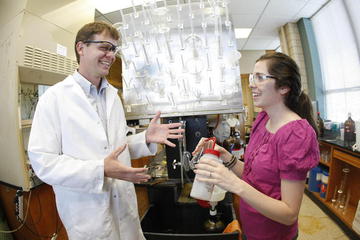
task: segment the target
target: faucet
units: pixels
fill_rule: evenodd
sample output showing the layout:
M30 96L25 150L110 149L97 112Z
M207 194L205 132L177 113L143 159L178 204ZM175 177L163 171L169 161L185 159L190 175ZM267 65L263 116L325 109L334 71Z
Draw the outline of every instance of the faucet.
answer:
M190 169L189 164L189 162L191 158L191 153L186 150L186 132L184 131L183 135L184 137L179 139L179 148L180 162L177 162L175 158L172 163L173 169L175 169L179 166L180 168L181 184L183 188L184 184L184 168L186 172L187 171ZM180 119L180 123L182 124L179 128L186 130L186 122L185 120L181 120L181 116Z
M191 160L192 156L190 152L187 151L186 144L186 122L185 120L181 120L181 116L179 119L181 124L180 129L184 129L183 138L178 139L179 143L179 152L180 160L178 163L177 159L173 159L172 164L173 169L175 169L179 166L180 167L180 171L181 183L182 187L184 187L184 170L187 171L188 171L194 167L192 166L191 165Z
M181 184L183 188L184 185L184 172L183 174L184 166L184 159L183 154L185 150L186 152L186 131L185 133L186 126L186 122L185 120L181 120L181 117L180 119L180 123L183 124L179 127L182 129L184 129L183 138L180 138L179 141L179 146L180 164Z

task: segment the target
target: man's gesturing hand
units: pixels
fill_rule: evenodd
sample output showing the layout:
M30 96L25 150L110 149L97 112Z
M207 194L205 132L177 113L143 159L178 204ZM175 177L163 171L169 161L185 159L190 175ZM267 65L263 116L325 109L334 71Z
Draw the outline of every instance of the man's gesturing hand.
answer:
M106 177L114 178L123 180L136 183L144 182L148 181L149 178L150 180L150 175L146 174L147 170L147 168L137 168L129 167L123 164L117 159L120 154L126 149L127 145L126 144L124 145L119 147L108 156L104 159L104 173Z

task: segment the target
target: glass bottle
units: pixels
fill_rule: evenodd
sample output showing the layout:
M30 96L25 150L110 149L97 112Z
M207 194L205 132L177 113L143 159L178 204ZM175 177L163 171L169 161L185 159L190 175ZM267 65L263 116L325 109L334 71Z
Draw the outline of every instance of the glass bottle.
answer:
M320 112L317 112L317 125L319 132L319 137L323 137L324 135L324 124L323 120L320 115Z
M232 151L231 150L231 154L233 154L237 159L241 159L241 158L244 153L244 147L242 142L241 137L239 132L235 132L235 139Z
M230 136L226 139L224 140L222 145L227 151L231 153L233 149L235 141L235 127L230 127Z
M351 113L348 113L348 119L345 121L344 126L344 142L345 146L352 146L355 142L355 123L352 119L351 117Z
M243 143L245 142L245 134L246 136L245 127L245 118L244 113L241 113L237 115L238 121L238 122L235 126L235 130L240 133L240 138Z

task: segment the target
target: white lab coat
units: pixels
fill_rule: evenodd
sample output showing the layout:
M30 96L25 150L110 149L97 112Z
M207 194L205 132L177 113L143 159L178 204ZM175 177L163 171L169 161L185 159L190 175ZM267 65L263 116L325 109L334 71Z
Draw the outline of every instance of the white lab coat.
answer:
M81 87L76 83L72 76L68 76L65 80L51 87L40 97L34 117L29 141L28 152L32 166L37 176L46 183L52 185L55 193L57 208L61 219L67 231L70 240L95 240L99 239L114 240L139 240L144 238L139 222L136 198L133 183L104 177L104 158L118 147L126 143L128 147L119 157L119 161L130 166L130 159L144 156L153 155L156 151L156 145L151 143L148 147L145 141L145 132L126 138L127 127L122 105L115 88L109 86L106 90L107 130L108 138L104 130L103 125L97 113L89 101Z

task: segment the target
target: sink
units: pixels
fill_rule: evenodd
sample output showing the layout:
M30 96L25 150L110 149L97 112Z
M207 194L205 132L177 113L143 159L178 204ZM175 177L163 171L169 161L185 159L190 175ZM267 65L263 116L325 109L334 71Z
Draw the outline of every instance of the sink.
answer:
M201 207L195 200L190 198L187 202L183 197L181 201L179 200L185 189L181 190L181 185L178 181L170 180L169 181L149 187L148 189L151 206L142 219L141 222L142 229L147 240L177 240L196 239L217 240L238 239L238 233L209 233L204 229L203 224L209 217L209 209ZM227 193L227 197L217 205L217 210L220 219L224 224L226 226L236 218L235 215L231 200L231 195ZM190 192L189 189L184 192Z

